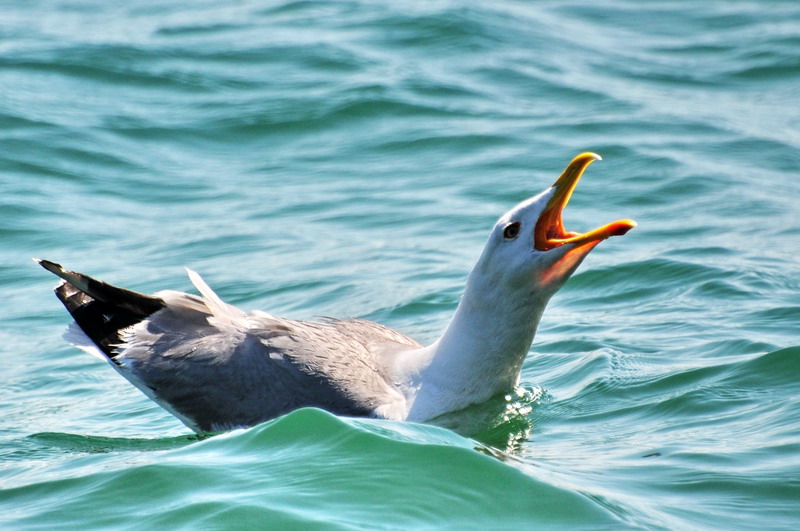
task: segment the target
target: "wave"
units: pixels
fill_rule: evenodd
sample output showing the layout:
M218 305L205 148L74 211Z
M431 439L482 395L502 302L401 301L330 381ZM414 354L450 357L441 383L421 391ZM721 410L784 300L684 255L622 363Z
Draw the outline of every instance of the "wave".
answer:
M5 489L2 498L3 514L19 525L79 525L93 527L124 525L134 521L144 526L212 526L264 522L274 525L314 525L356 527L457 527L526 525L533 521L553 525L589 524L612 528L618 517L581 494L527 475L491 456L475 451L476 443L437 427L367 420L341 419L321 411L307 408L251 429L224 434L196 442L183 437L148 441L86 437L63 434L41 434L30 437L38 446L53 446L72 455L68 473L62 475L64 464L25 477L25 484Z

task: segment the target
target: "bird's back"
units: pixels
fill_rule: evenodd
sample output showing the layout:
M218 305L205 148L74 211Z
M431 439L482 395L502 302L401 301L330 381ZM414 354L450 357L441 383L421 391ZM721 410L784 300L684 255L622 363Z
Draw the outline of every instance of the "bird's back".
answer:
M212 313L176 303L178 297L189 297L193 303L197 298L182 293L167 298L166 308L127 330L116 360L133 377L150 389L159 403L166 402L185 423L200 431L214 431L252 425L302 407L319 407L338 414L353 416L370 416L382 404L404 400L392 387L385 369L392 356L399 351L420 347L416 342L399 333L370 321L354 320L301 321L277 318L258 312L243 315L235 320L221 321Z

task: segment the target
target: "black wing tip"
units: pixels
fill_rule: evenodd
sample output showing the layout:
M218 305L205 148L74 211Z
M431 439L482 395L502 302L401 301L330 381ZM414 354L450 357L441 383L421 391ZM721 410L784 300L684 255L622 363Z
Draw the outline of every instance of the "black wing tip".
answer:
M35 262L63 280L55 289L55 294L87 336L111 359L115 358L114 346L121 341L120 335L123 330L140 322L167 305L158 297L143 294L108 284L84 274L64 269L59 263L33 257Z
M71 275L73 282L75 277L80 275L63 268L61 264L44 259L34 257L32 260L48 271L59 277L65 281L71 283Z
M32 260L44 268L51 272L56 273L56 271L60 271L64 269L60 264L44 259L33 257Z
M143 317L147 316L165 307L165 302L159 297L140 293L105 283L85 274L67 270L57 263L43 259L33 258L36 262L49 271L62 279L77 290L84 293L93 299L128 310Z

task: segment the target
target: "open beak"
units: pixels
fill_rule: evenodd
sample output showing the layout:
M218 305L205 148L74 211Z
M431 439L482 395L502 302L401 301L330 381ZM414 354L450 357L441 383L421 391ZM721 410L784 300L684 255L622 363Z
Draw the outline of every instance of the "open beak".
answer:
M574 158L554 184L555 192L537 221L534 231L534 249L541 251L546 251L565 244L571 243L581 245L606 239L612 236L623 235L638 225L635 221L628 219L618 220L582 234L565 230L563 225L562 210L567 204L580 178L589 164L596 160L602 160L599 155L587 152L581 154Z

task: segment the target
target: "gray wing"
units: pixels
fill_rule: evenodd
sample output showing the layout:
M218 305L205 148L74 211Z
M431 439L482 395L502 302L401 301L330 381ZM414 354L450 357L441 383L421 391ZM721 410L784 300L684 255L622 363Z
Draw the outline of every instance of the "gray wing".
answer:
M421 346L406 336L373 322L361 320L332 320L313 322L282 319L260 312L247 314L222 302L212 292L201 289L205 298L174 292L158 293L167 306L126 331L115 358L121 373L149 396L195 430L207 432L253 425L301 407L319 407L338 414L357 416L373 415L378 406L404 401L403 396L391 387L384 368L394 352Z

